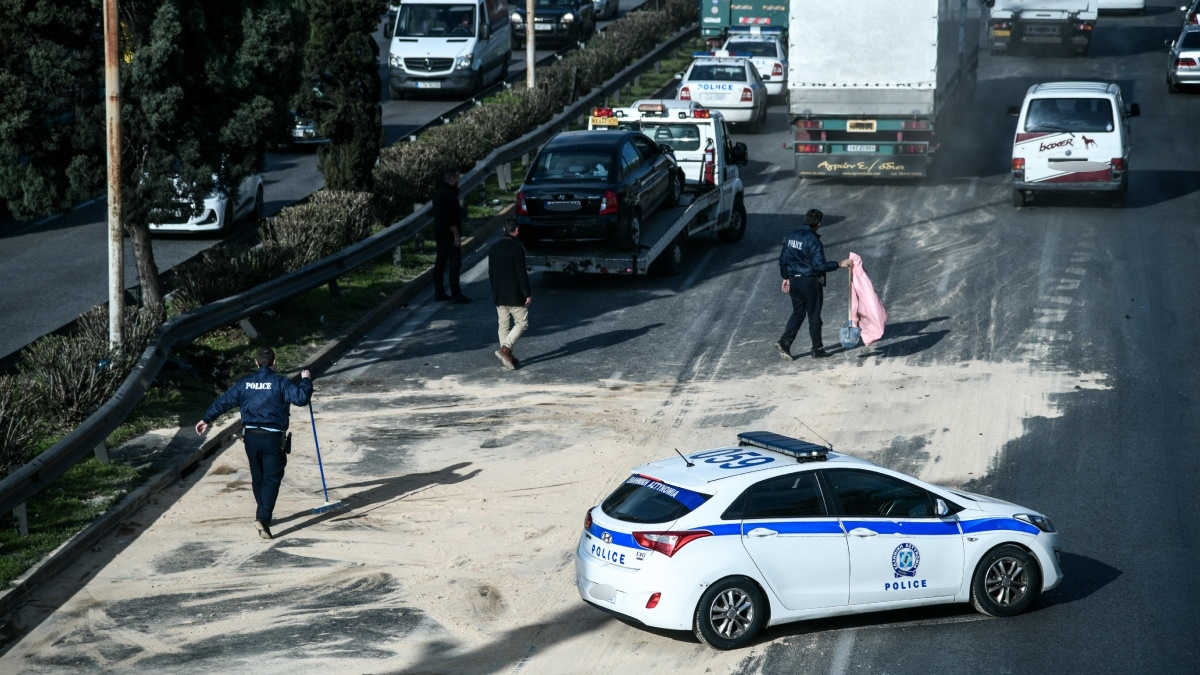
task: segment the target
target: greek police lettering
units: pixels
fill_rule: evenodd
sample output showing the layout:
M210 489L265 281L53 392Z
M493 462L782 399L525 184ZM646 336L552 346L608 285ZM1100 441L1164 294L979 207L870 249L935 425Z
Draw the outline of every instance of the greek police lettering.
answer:
M919 580L915 579L911 580L892 582L885 582L885 591L915 589L927 587L927 580L921 579Z
M625 554L609 550L593 543L590 549L590 553L594 556L606 561L616 564L625 565Z
M678 489L646 478L641 476L632 476L626 481L629 483L643 486L674 498L678 499L679 493Z
M1066 146L1073 147L1073 139L1069 138L1057 142L1048 144L1044 143L1040 144L1039 148L1039 152L1041 152Z
M718 84L706 83L700 82L702 83L696 83L697 88L701 90L724 91L732 91L735 87L730 84Z
M246 382L246 389L257 390L269 390L273 388L270 382Z
M797 240L789 239L787 241L787 245L792 248L797 249L803 249L803 242Z

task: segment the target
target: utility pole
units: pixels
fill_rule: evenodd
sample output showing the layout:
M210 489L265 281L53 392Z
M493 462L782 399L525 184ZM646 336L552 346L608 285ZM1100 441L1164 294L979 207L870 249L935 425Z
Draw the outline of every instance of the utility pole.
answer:
M120 117L120 60L118 0L104 0L103 8L105 63L107 160L108 236L108 258L109 338L110 348L119 347L123 341L124 289L123 240L121 197L121 153L122 149Z
M527 88L534 89L536 84L535 75L535 35L536 31L534 11L535 11L535 0L526 0L526 56Z

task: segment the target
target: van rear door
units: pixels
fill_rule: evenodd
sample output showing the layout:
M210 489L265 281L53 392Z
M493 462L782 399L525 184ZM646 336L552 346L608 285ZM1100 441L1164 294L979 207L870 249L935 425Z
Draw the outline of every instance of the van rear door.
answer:
M1125 157L1120 124L1110 98L1104 97L1031 98L1022 114L1014 144L1013 157L1025 159L1025 181L1032 183L1083 183L1112 181L1111 159Z

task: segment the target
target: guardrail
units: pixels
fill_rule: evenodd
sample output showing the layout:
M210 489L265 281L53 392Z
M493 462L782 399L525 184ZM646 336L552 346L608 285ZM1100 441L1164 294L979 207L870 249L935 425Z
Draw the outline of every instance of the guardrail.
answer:
M334 255L239 294L172 318L164 325L156 343L147 348L116 394L78 427L50 448L0 481L0 514L17 509L103 443L107 437L125 421L149 389L175 345L188 342L211 330L232 324L331 281L403 244L432 223L431 204L426 204L412 214L378 233ZM491 173L539 147L595 105L622 88L625 84L699 31L697 24L678 32L646 55L601 85L567 105L559 115L518 139L493 151L460 179L460 191L467 192L483 184Z

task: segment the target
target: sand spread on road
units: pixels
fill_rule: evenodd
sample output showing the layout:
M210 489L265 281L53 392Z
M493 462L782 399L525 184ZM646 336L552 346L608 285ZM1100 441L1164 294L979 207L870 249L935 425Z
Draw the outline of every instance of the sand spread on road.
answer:
M257 673L310 672L629 672L660 667L676 672L726 672L753 664L759 648L726 654L708 650L683 633L662 635L632 627L584 605L575 592L573 555L586 509L599 502L634 466L673 454L734 443L736 432L756 428L818 440L801 421L841 450L939 483L960 484L986 473L1006 444L1022 437L1026 418L1058 416L1061 399L1106 386L1104 375L1039 370L1024 364L974 362L913 366L898 360L869 360L740 381L636 382L605 380L586 385L468 384L456 377L407 381L394 390L357 393L330 383L316 403L322 453L334 496L348 507L319 517L309 511L322 503L307 416L294 416L295 446L278 509L275 542L254 538L248 468L239 443L215 459L199 482L163 495L164 505L135 516L126 541L107 543L78 566L97 576L0 660L4 671L51 672L76 663L92 668L216 672L251 664Z

